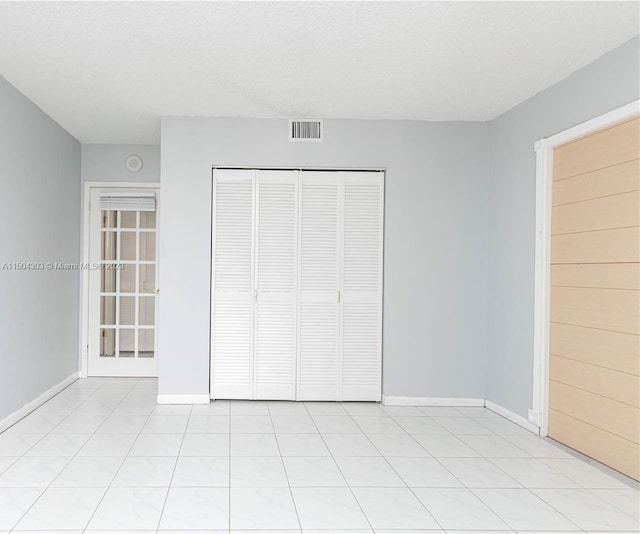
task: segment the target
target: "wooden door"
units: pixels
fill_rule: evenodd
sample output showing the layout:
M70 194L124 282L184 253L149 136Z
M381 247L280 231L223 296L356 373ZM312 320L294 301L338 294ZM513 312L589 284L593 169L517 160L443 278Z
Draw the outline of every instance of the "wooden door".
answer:
M634 118L555 148L553 158L553 200L551 234L551 294L549 376L549 436L636 479L640 476L640 211L640 118Z

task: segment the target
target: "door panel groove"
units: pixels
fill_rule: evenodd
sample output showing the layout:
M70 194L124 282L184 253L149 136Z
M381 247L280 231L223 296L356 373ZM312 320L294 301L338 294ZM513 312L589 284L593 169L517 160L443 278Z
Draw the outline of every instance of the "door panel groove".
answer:
M640 475L640 261L640 118L634 118L554 148L551 222L549 376L549 436L593 457L637 479Z

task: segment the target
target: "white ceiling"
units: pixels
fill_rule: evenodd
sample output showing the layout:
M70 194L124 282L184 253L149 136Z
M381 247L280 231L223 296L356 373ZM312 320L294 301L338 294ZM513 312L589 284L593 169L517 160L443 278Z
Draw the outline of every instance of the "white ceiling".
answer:
M453 120L490 120L633 37L639 30L639 4L635 2L393 2L324 2L220 2L195 3L142 2L0 3L0 73L83 143L158 143L160 116L315 117L338 118Z

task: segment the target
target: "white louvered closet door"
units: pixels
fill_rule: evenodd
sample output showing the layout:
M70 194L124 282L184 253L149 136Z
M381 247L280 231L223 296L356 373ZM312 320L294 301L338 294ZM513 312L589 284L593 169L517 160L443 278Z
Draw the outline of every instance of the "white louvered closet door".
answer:
M341 313L341 400L381 401L382 307L383 243L383 204L384 188L382 172L345 172L341 174L342 211L343 216L341 244L342 248Z
M339 176L337 172L304 171L300 173L299 275L298 353L297 400L339 400L339 308L338 300L339 266Z
M255 267L255 312L254 399L295 400L296 339L297 217L298 191L298 171L275 171L258 171L256 184Z
M254 326L253 310L254 194L255 170L218 170L214 173L213 190L213 237L212 346L212 393L215 398L232 398L251 399L253 395L253 344Z

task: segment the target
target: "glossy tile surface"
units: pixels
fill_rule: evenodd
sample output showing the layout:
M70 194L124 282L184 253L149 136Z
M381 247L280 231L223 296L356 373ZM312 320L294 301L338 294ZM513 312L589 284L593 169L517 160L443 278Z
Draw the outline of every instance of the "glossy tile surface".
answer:
M151 379L83 379L75 383L0 436L0 533L177 534L240 534L357 534L545 532L638 532L639 494L637 485L547 439L541 439L484 408L389 406L359 402L216 401L206 405L156 405L156 381Z

